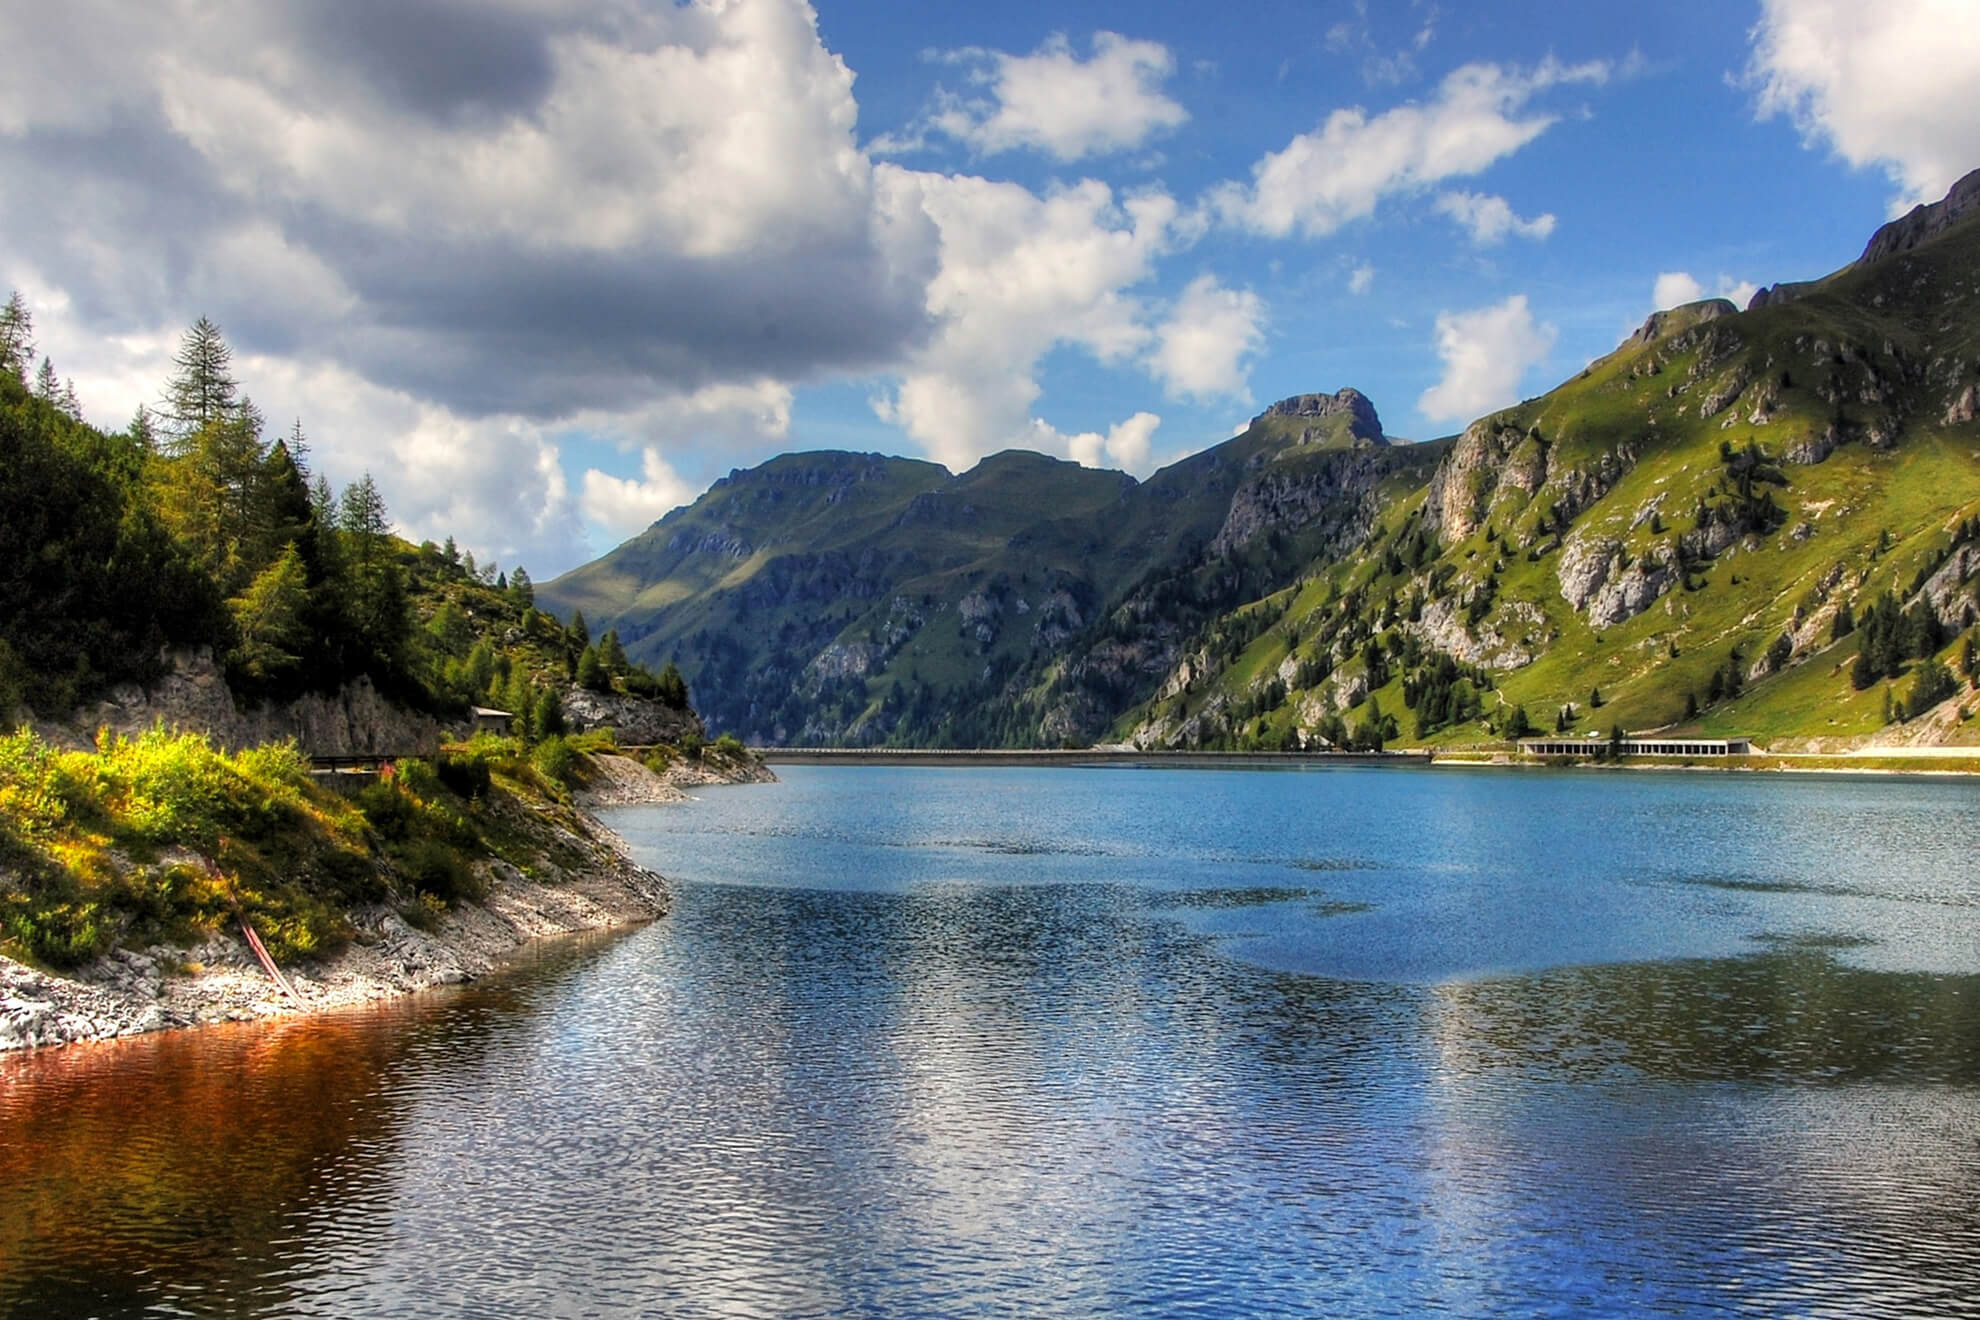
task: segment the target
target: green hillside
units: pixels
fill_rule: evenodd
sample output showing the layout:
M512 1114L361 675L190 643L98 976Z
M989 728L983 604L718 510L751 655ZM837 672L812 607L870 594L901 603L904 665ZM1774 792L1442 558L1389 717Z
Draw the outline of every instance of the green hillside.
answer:
M730 477L606 557L541 588L544 600L616 629L635 660L679 663L710 726L768 742L1028 743L1059 736L1054 727L996 695L1066 655L1071 644L1148 582L1193 580L1200 607L1224 607L1287 578L1357 523L1382 476L1422 466L1423 451L1387 445L1371 405L1350 391L1275 405L1240 437L1158 473L1146 483L1024 451L996 454L962 475L912 460L834 453L790 454ZM1287 535L1287 510L1303 525Z
M1980 557L1972 532L1980 516L1980 223L1974 175L1953 196L1879 231L1861 260L1825 279L1764 290L1746 312L1718 299L1656 314L1616 350L1546 395L1476 421L1459 436L1426 445L1391 444L1368 402L1352 390L1275 403L1242 434L1138 482L1033 455L999 454L959 477L911 460L839 454L790 455L732 476L615 552L543 588L545 599L617 628L635 658L678 661L712 726L768 743L1031 745L1102 739L1212 747L1500 740L1517 731L1677 728L1766 739L1973 739L1949 686L1962 686Z

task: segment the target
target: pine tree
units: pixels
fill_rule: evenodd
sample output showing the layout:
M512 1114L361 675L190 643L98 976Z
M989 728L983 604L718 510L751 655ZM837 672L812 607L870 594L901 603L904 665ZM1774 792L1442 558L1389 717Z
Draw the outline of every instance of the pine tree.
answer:
M553 737L565 733L567 726L562 700L553 686L543 690L537 701L533 721L536 733L539 738Z
M594 646L585 646L576 665L575 679L580 686L591 691L606 692L611 688L610 675L601 661L598 649Z
M518 566L509 577L508 588L512 599L519 608L526 610L533 608L534 604L533 581L522 566Z
M404 582L390 549L391 528L384 501L368 472L345 488L339 509L338 526L343 553L347 616L358 646L357 663L378 678L396 677L404 672L411 627Z
M174 374L167 384L161 412L173 437L182 443L204 427L225 420L238 407L238 386L231 374L231 352L218 327L203 315L185 334L174 360Z
M574 610L567 632L572 647L581 648L588 645L590 641L589 629L581 610Z
M158 445L158 439L150 410L141 402L134 414L127 433L133 443L143 453L147 455L155 453Z
M0 313L0 369L9 370L25 384L29 364L34 359L34 348L32 316L19 292L14 291Z
M56 401L58 408L72 420L79 422L85 420L73 377L69 377L65 381L59 397Z
M43 356L33 387L34 396L53 405L57 402L60 394L60 382L48 356Z
M272 562L286 545L295 545L302 558L312 587L323 578L319 524L308 484L287 440L281 440L270 449L264 459L256 483L259 507L258 520L262 539L255 558L260 563Z
M312 511L318 527L327 530L335 529L338 522L338 504L327 479L320 471L310 481L309 494Z
M610 629L603 634L598 645L599 660L608 675L619 675L625 673L629 667L628 658L620 642L616 629Z
M307 576L302 557L293 543L271 564L257 575L245 592L227 602L242 639L231 658L235 668L253 682L266 683L280 678L296 668L310 636L303 618L308 605Z

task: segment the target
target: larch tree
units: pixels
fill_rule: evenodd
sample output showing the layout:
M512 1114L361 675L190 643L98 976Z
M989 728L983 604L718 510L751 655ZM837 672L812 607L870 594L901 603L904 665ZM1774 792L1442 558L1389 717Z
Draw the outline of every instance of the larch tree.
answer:
M162 412L175 439L183 443L205 426L224 420L236 411L239 401L237 383L231 373L231 350L217 326L203 315L186 333L174 358L174 372L167 384Z
M34 358L33 324L31 314L19 292L14 291L4 307L0 307L0 369L8 370L25 383L29 364Z

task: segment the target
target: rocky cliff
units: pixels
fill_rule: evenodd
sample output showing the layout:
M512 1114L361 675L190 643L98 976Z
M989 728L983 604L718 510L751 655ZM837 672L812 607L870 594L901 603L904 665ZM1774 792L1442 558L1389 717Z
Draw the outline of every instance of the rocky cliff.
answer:
M206 733L218 746L233 750L292 738L308 756L424 755L436 750L446 731L438 721L389 701L364 676L333 695L310 694L289 702L239 705L209 650L175 653L164 676L149 686L119 684L105 699L77 709L68 720L35 722L22 715L18 722L33 722L44 738L60 745L87 747L101 728L130 737L157 725Z

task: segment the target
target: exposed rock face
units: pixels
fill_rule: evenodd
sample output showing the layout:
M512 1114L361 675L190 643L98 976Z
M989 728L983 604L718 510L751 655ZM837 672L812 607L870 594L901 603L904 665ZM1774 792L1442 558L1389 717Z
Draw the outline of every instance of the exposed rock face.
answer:
M1945 198L1938 202L1915 207L1906 215L1879 228L1868 243L1858 264L1867 264L1910 249L1944 232L1967 216L1980 210L1980 170L1974 170L1955 183Z
M1943 628L1950 630L1962 629L1970 625L1980 611L1974 592L1967 587L1968 579L1980 570L1980 546L1969 544L1957 548L1942 566L1929 576L1918 596L1930 605Z
M1624 564L1620 543L1610 538L1571 538L1563 550L1557 570L1562 595L1577 611L1584 611L1591 626L1607 628L1644 612L1678 582L1682 572L1675 555L1660 549Z
M1510 479L1529 493L1544 481L1547 466L1544 448L1536 442L1537 468L1533 459L1514 465L1507 461L1530 438L1517 428L1499 424L1494 418L1483 418L1468 426L1432 474L1425 509L1425 525L1442 533L1446 540L1457 541L1469 537L1479 526L1492 495L1502 481Z
M1640 327L1626 340L1625 344L1646 344L1655 342L1671 331L1673 324L1679 322L1689 326L1735 314L1738 310L1728 299L1714 298L1652 313Z
M1373 457L1360 454L1336 454L1318 468L1304 465L1294 472L1269 468L1244 483L1234 494L1224 522L1210 549L1219 556L1240 548L1260 534L1275 529L1289 531L1304 529L1328 514L1335 516L1334 541L1345 543L1366 533L1368 522L1362 507L1378 476L1379 464Z
M1419 621L1406 626L1430 645L1464 662L1498 670L1513 670L1532 663L1534 655L1527 647L1510 641L1488 625L1481 625L1475 632L1467 628L1461 618L1461 607L1455 599L1438 599L1425 604Z
M1372 401L1350 386L1333 395L1313 394L1295 396L1273 403L1254 423L1269 416L1323 419L1345 415L1348 419L1347 431L1359 442L1378 445L1388 443ZM1304 438L1310 441L1316 432L1309 430Z
M238 708L221 670L207 649L173 655L171 670L148 689L135 684L119 684L103 701L78 709L67 725L43 728L43 737L69 746L87 742L100 727L132 737L161 722L168 727L205 732L218 746L236 749L293 738L307 755L425 755L438 748L444 729L432 718L405 710L381 696L364 676L332 696L309 695L290 702Z
M573 685L562 693L567 723L577 732L606 727L614 728L620 741L626 745L678 744L686 733L705 737L702 721L692 710L678 710L658 702L616 693L598 693Z
M1980 408L1980 388L1970 385L1952 400L1942 420L1943 425L1948 427L1972 422Z

